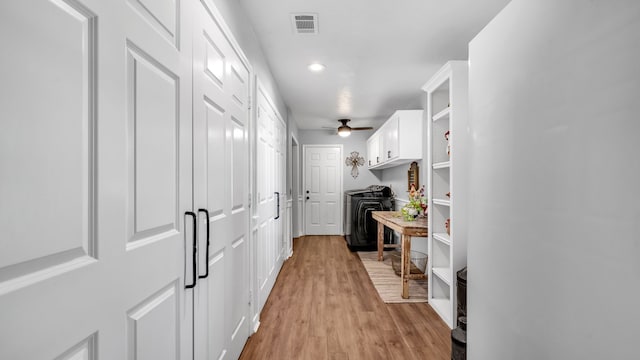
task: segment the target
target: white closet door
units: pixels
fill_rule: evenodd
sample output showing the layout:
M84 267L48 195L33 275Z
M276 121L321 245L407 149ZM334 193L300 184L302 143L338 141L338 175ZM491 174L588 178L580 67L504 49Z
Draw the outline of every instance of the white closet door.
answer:
M126 300L127 318L127 353L130 359L162 359L187 358L192 355L193 290L185 288L194 281L192 256L194 239L193 210L191 74L191 46L188 13L189 2L168 0L154 1L128 0L123 8L125 37L122 41L126 56L125 75L126 142L125 151L127 169L126 206L127 243L118 266L125 286L118 296Z
M286 183L286 127L282 119L278 118L276 124L274 133L276 137L275 146L276 166L275 171L277 199L276 200L276 242L276 260L281 264L287 256L286 252L287 248L285 236L287 194ZM279 273L280 267L277 268ZM277 277L277 271L275 276Z
M175 1L120 1L68 0L30 1L3 2L0 8L0 39L7 50L1 59L0 136L0 229L3 233L0 243L0 359L171 359L190 358L189 333L180 329L190 329L184 288L185 244L191 237L190 219L183 212L191 207L191 146L190 65L182 62L182 53L191 54L187 43L180 41L179 10Z
M239 358L250 331L249 308L250 285L249 274L249 141L249 117L250 71L248 65L236 51L217 21L216 11L206 2L200 2L192 19L195 25L193 38L194 60L194 95L193 99L194 123L194 203L199 215L199 279L195 291L195 345L196 359ZM208 223L209 229L209 243L207 246L206 229Z
M278 216L278 202L280 206L280 215L284 210L284 195L285 188L283 184L284 176L284 144L285 139L284 124L263 88L258 81L256 102L257 110L257 194L257 233L253 238L256 242L255 246L256 252L257 305L254 309L254 317L258 316L264 305L269 294L275 283L276 278L282 265L282 225L284 216Z

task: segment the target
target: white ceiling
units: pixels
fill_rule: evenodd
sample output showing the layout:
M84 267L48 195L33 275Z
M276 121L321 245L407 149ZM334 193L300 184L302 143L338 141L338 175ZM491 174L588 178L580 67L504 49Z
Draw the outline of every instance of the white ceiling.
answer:
M421 108L421 87L446 61L468 59L468 43L510 0L289 0L240 0L248 15L261 44L281 93L300 129L317 129L328 126L337 127L339 118L352 118L351 126L378 126L396 110ZM309 13L318 14L319 33L315 35L299 35L294 33L290 13ZM316 61L327 66L323 73L311 73L306 66Z

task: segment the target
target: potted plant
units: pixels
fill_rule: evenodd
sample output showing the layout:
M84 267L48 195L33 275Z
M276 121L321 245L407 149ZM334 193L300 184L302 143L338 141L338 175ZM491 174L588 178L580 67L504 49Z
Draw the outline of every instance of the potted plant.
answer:
M412 184L409 193L409 202L401 209L401 213L404 219L408 221L413 221L419 216L426 216L427 210L427 199L425 195L424 186L422 186L417 190L414 184Z

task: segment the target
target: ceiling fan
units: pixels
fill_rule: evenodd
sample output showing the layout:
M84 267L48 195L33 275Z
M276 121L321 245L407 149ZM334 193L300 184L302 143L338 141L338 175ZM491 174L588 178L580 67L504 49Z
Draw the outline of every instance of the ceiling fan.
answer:
M338 130L338 135L342 137L346 137L350 135L351 131L366 130L371 130L374 128L372 127L351 127L346 124L351 120L349 119L340 119L338 120L341 124L343 124L338 127L337 132Z

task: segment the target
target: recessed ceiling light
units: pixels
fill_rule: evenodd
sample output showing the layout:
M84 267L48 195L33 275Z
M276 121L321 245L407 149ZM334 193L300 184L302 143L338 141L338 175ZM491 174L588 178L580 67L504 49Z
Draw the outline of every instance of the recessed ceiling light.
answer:
M308 66L308 69L313 72L320 72L324 70L326 68L325 65L318 63L313 63Z

